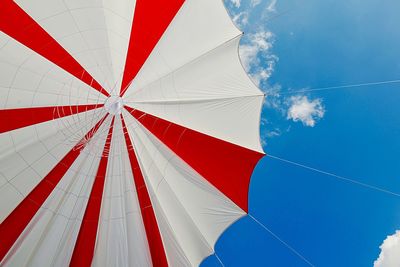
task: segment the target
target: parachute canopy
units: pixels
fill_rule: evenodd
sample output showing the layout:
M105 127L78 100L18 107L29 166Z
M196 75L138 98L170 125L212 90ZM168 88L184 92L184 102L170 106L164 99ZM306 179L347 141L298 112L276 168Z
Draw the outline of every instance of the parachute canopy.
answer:
M0 5L0 134L0 254L1 264L7 266L152 266L194 266L213 253L217 239L227 227L247 213L249 180L254 167L263 154L259 138L259 124L263 95L243 70L238 54L241 32L234 26L221 1L215 0L85 0L44 0L40 1L18 0L1 0Z

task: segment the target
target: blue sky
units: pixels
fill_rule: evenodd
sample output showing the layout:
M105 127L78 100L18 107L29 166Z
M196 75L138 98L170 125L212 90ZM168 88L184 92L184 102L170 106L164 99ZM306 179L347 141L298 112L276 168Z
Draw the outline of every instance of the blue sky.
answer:
M241 46L242 61L255 82L268 94L262 115L261 132L265 153L400 194L400 82L308 92L297 92L316 88L395 80L400 79L400 1L396 0L258 0L224 0L232 16L245 33ZM269 157L265 157L258 165L252 177L249 197L250 213L282 240L315 266L373 266L381 251L380 247L385 239L400 229L400 197L362 186ZM216 252L225 266L308 266L306 262L294 253L249 217L245 217L227 230L216 244ZM222 266L214 255L203 261L202 266ZM400 231L396 242L400 243Z

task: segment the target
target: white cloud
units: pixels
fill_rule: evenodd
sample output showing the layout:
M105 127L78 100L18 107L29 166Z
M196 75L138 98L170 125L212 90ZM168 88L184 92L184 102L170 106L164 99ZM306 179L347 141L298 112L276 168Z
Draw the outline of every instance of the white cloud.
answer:
M230 0L231 3L237 8L239 8L241 4L241 0Z
M271 48L272 47L272 43L271 40L273 36L271 31L261 31L254 33L256 34L251 35L251 42L262 50L266 50Z
M249 28L251 21L254 21L254 15L260 16L259 14L254 13L252 12L258 10L256 6L260 5L263 1L261 0L251 0L247 2L242 2L242 0L224 0L230 2L232 19L238 28L242 29L246 32L241 42L239 51L242 63L246 71L247 71L254 83L260 87L265 87L268 79L273 73L278 57L271 52L275 37L271 31L267 30L265 23L259 23L258 26ZM268 12L275 11L276 0L268 0L265 10ZM262 16L255 20L262 22L265 18Z
M270 12L276 12L276 6L277 0L271 0L271 1L267 7L266 9Z
M266 132L266 136L269 138L274 138L272 137L280 136L281 134L281 132L279 128L276 128L272 130Z
M246 43L240 46L240 55L244 68L250 72L251 64L255 64L259 65L260 61L258 57L260 52L266 52L272 47L273 39L273 34L269 31L262 30L260 31L246 36Z
M255 84L259 87L261 86L261 82L268 79L271 76L275 66L276 61L274 59L270 58L272 60L267 60L266 62L266 66L265 68L261 67L256 68L256 70L252 73L250 75L251 78Z
M392 235L387 237L383 242L381 246L380 245L381 252L378 258L374 263L374 267L399 267L400 265L400 230L397 230L395 234Z
M238 14L234 15L232 19L235 24L238 28L243 29L248 23L248 12L239 12Z
M280 84L275 84L272 86L267 86L264 89L266 97L264 102L264 106L275 110L282 114L284 116L286 116L287 110L284 102L281 95L281 89L282 89Z
M267 80L271 75L274 69L275 64L278 58L270 52L274 41L274 37L272 32L265 30L261 30L245 37L245 42L241 45L239 50L242 63L247 72L249 73L253 81L259 86L261 85L261 82Z
M255 61L257 59L257 55L259 51L259 49L257 46L250 44L243 44L245 45L241 45L239 51L241 60L244 68L249 72L250 70L250 64L254 63L254 59Z
M309 100L307 96L303 96L297 95L299 96L294 96L290 97L289 101L290 105L287 115L287 120L291 119L296 122L296 121L300 121L306 126L314 127L317 121L323 117L325 113L325 109L322 104L322 99L318 98L319 99Z
M251 0L251 6L254 7L260 4L261 2L261 0Z

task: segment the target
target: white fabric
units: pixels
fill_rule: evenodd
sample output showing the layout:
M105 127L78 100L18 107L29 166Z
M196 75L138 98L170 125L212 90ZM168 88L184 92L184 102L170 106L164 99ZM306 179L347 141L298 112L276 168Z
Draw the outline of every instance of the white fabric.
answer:
M113 71L115 79L115 85L110 91L115 94L119 94L120 90L127 52L129 43L132 23L136 1L134 0L103 0L103 9L107 28Z
M134 120L126 111L125 116L131 138L148 188L161 232L169 263L173 266L197 266L207 256L212 254L215 243L220 235L227 227L246 213L242 210L178 157L141 125Z
M95 266L152 266L146 235L133 179L132 171L129 160L124 137L122 130L122 125L119 115L115 119L113 133L107 167L105 184L102 202L95 252L92 264Z
M0 221L2 222L8 215L19 203L39 182L85 135L105 114L103 109L90 111L35 125L0 134L0 196L8 201L0 201Z
M112 88L115 83L112 67L112 63L106 23L104 13L102 7L102 0L87 0L83 1L77 0L71 0L67 1L61 0L41 0L40 5L37 2L28 0L16 0L17 4L21 7L64 48L104 87L108 88Z
M92 141L92 146L86 146L56 187L33 218L26 229L21 235L11 250L7 255L3 263L7 266L36 266L40 267L49 266L68 266L74 247L94 179L97 172L102 150L93 150L93 147L104 147L105 142L111 118L108 118L99 129Z
M41 0L40 5L36 2L25 0L17 0L16 2L31 16L83 66L99 83L108 89L110 93L118 94L122 78L133 16L136 0L71 0L67 1L59 0Z
M0 51L0 109L22 108L46 106L53 106L74 105L104 103L105 96L38 54L1 32L0 34Z

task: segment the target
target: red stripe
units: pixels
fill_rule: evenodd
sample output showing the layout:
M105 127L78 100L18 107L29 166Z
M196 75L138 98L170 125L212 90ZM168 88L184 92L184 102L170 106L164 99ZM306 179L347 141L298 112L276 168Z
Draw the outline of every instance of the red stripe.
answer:
M36 107L30 108L26 108L8 109L0 110L0 117L2 118L2 122L0 125L0 133L11 131L17 129L44 122L84 112L98 108L103 107L103 104L98 104L94 105L89 105L67 106Z
M121 96L124 94L132 80L133 80L167 28L184 2L184 0L155 0L151 1L147 0L137 0L136 3L134 17L131 32L124 73L121 88Z
M97 123L74 148L67 153L64 157L41 181L7 217L0 226L0 235L1 239L0 254L0 261L2 261L4 257L8 252L22 232L26 227L36 213L64 175L76 159L81 154L83 140L89 140L96 132L108 115L107 115Z
M109 94L78 62L30 16L12 0L0 0L0 30L16 40L57 65L103 94L109 97Z
M222 140L193 130L146 113L126 106L124 107L146 128L183 160L218 189L245 211L248 212L248 192L250 179L254 168L257 163L263 156L263 154Z
M94 182L91 191L82 222L70 263L70 266L84 267L85 266L91 266L94 253L95 244L97 232L99 218L102 199L107 167L110 145L112 137L113 126L115 117L113 117L107 137Z
M159 229L157 223L155 215L142 173L131 142L122 114L121 113L121 118L123 126L125 139L130 161L137 193L142 216L149 245L153 266L168 266L167 260Z

